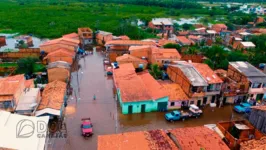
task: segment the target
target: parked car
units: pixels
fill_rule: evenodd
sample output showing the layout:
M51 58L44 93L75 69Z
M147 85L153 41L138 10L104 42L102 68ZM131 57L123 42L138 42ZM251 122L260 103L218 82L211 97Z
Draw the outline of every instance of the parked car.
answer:
M199 107L194 104L192 104L191 106L190 104L189 111L191 112L192 116L197 118L198 117L202 115L202 111L203 110L199 109Z
M251 111L251 107L250 109L251 105L248 103L240 103L240 105L238 105L234 106L234 110L239 113L249 113Z
M184 120L190 117L191 115L192 114L185 112L181 112L176 110L165 114L165 118L167 121L171 121Z
M93 131L92 128L93 126L91 122L90 118L85 118L81 119L82 121L81 128L82 136L87 137L89 137L93 135Z

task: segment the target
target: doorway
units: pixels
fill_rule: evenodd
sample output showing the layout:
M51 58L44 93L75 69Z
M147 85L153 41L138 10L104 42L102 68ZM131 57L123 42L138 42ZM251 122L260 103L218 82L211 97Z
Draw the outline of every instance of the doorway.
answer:
M207 104L207 97L204 97L203 99L203 103L204 105Z
M197 102L197 106L199 106L200 108L201 104L201 100L198 100Z
M143 104L141 106L141 111L142 113L145 112L146 106L147 105Z
M215 103L216 96L212 96L212 98L211 103Z
M225 96L223 99L223 105L227 104L226 103L227 98Z
M263 99L263 95L265 94L257 94L256 99L256 101L261 100Z
M128 107L128 114L132 114L133 112L133 107L134 106L130 105Z
M167 107L168 103L166 102L158 102L158 111L167 111Z

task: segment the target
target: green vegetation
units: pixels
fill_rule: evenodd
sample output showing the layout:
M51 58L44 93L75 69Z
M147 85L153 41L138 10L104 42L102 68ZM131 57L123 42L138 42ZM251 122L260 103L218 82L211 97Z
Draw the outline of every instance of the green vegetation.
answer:
M181 52L181 46L178 44L169 43L165 45L162 47L167 48L175 48L180 54Z
M38 58L32 57L24 57L26 58L22 58L18 60L16 64L17 64L16 74L19 74L24 73L29 75L35 72L45 71L43 70L45 70L45 66L41 64L37 64Z
M1 62L0 67L17 67L17 63L2 63Z
M153 64L149 67L151 68L150 73L155 79L159 79L162 78L162 72L157 64Z

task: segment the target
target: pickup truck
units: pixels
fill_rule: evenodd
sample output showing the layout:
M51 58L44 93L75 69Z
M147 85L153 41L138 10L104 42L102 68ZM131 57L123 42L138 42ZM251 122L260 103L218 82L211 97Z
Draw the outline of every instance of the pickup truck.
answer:
M170 122L180 120L184 120L192 116L191 115L191 114L185 112L181 112L176 110L165 114L165 119L168 121L172 121Z
M249 113L251 111L251 107L250 109L251 105L248 103L240 103L240 105L238 105L234 106L234 110L239 113Z

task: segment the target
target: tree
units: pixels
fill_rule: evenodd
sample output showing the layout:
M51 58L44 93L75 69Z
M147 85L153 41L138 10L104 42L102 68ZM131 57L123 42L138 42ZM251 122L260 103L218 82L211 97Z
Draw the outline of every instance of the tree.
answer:
M22 58L17 61L17 65L18 65L16 72L19 73L24 73L29 75L33 73L34 71L34 66L38 60L38 58L34 57L24 57L26 58Z
M181 46L178 44L169 43L165 45L162 47L167 48L175 48L180 54L181 50Z
M185 24L182 25L182 28L185 30L190 30L188 29L192 28L193 25L185 23Z
M150 72L152 76L156 79L160 79L162 76L162 71L160 70L158 65L156 64L152 64L151 67L151 71Z
M199 53L199 49L198 51L197 47L189 47L185 53L186 54L188 54L195 55Z

